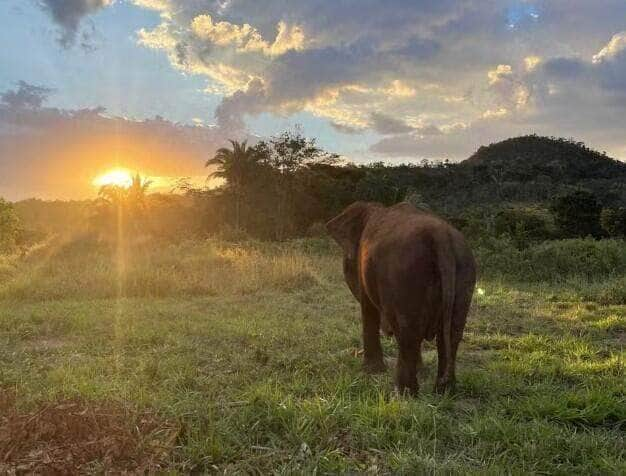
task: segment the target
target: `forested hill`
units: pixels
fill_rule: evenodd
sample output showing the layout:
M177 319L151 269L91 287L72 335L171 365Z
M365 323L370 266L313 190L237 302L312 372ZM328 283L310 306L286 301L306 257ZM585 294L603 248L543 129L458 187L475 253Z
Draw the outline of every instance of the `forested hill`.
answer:
M572 181L594 179L611 179L626 178L626 163L618 161L587 147L582 143L559 138L530 135L508 139L488 146L482 146L469 158L463 163L468 166L475 167L497 168L501 169L505 177L515 180L532 180L547 176L557 180Z
M583 143L565 139L528 135L509 139L480 148L469 158L457 164L449 164L444 167L436 166L418 171L416 175L427 174L428 180L422 180L421 193L425 200L432 203L438 208L452 211L474 206L500 205L506 203L531 203L542 204L550 201L554 196L572 189L582 188L592 192L604 206L626 206L626 164L586 147Z

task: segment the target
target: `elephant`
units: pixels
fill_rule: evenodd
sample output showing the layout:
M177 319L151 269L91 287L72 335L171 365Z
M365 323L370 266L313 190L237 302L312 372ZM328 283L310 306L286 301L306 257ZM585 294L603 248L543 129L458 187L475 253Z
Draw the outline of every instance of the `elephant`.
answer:
M360 303L364 352L363 370L372 373L383 372L385 368L379 330L394 335L398 348L395 381L398 392L414 395L418 393L417 368L421 361L419 350L423 339L437 339L438 366L435 391L441 393L454 388L456 355L466 322L476 281L476 265L473 255L462 234L443 219L405 202L389 207L373 202L358 201L352 204L326 224L327 232L342 247L344 277L351 292Z

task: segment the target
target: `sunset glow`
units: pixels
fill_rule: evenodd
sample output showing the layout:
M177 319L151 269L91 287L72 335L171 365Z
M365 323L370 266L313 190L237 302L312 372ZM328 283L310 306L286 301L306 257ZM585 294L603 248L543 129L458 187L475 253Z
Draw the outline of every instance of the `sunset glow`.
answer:
M132 182L132 178L133 174L129 170L121 168L117 168L106 172L100 175L93 180L93 184L98 187L106 186L111 185L127 188L131 186Z

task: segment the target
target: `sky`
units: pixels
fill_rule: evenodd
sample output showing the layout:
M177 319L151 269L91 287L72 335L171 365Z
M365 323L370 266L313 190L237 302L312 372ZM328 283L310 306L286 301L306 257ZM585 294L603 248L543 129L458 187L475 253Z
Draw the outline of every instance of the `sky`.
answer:
M326 149L355 162L418 162L424 159L461 161L482 145L527 133L573 138L626 161L626 0L192 0L0 0L0 196L13 200L31 197L70 199L95 196L94 178L118 166L156 178L203 177L205 161L229 139L257 140L297 126Z

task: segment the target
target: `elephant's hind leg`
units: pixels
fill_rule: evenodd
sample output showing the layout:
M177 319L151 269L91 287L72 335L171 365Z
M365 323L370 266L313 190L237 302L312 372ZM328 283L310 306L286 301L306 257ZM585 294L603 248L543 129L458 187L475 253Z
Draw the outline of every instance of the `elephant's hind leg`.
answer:
M419 387L417 379L417 369L419 352L418 339L413 330L402 326L396 336L399 349L396 370L396 385L399 393L404 394L416 395Z
M369 373L377 373L384 372L386 369L383 358L383 353L380 338L380 327L381 321L379 312L366 296L362 296L361 301L362 327L364 351L364 359L363 366L365 371Z

